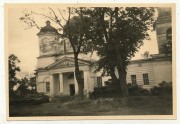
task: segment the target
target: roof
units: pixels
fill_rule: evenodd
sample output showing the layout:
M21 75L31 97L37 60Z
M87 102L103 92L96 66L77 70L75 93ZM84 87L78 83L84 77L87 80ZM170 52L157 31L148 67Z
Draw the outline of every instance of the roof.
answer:
M172 55L156 54L154 54L150 56L152 57L150 58L145 59L131 60L129 64L141 62L157 61L156 60L158 61L163 60L161 61L168 60L172 61Z
M45 26L41 28L39 33L36 35L40 35L46 33L55 33L59 34L57 30L56 28L55 30L55 28L51 26L51 23L48 19L46 22L46 26Z
M59 68L70 67L74 67L75 66L74 62L74 58L72 57L68 57L66 56L49 65L44 68L40 68L37 70L41 70L54 69ZM84 65L90 65L91 62L87 60L78 59L79 66Z
M76 66L74 64L74 58L72 57L68 57L66 56L49 65L44 68L40 68L36 69L40 71L41 69L42 71L45 70L50 69L61 68L68 67L72 67ZM153 54L152 56L151 54L151 58L141 59L135 60L131 60L129 64L141 63L156 61L163 61L165 60L172 61L172 55L157 54ZM87 65L91 66L93 65L95 66L97 64L95 60L94 62L89 60L78 59L79 66L83 65Z

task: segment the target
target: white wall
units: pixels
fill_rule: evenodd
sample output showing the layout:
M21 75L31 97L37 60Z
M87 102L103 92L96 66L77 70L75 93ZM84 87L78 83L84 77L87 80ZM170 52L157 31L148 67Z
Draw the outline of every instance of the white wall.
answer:
M40 72L38 73L37 82L37 92L46 92L46 82L50 82L49 73L47 72Z
M149 80L149 84L151 85L155 85L155 81L154 72L153 63L152 61L148 62L149 61L145 62L140 62L129 64L127 68L127 83L132 83L131 79L131 75L136 75L136 80L138 85L144 85L143 76L143 74L148 73Z
M102 85L105 86L105 83L103 82L108 81L108 79L111 79L111 76L104 76L106 77L102 77Z
M46 91L46 83L44 82L40 82L42 83L38 83L37 88L37 92L40 93L45 93Z
M37 67L39 68L43 68L55 62L55 58L53 57L44 57L42 58L38 58L37 61Z
M156 61L152 64L154 64L154 73L156 81L156 83L157 85L163 81L170 82L172 82L172 62L169 60L165 60L167 61Z

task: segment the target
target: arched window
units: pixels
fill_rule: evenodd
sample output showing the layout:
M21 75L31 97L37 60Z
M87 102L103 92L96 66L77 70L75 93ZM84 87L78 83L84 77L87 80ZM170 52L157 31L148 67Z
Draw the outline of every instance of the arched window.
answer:
M165 55L172 54L172 28L171 27L167 29L166 32L166 40L164 40L164 44L162 44L161 48L161 52L165 54Z
M48 77L44 78L43 82L45 83L45 92L50 92L50 79L51 78Z

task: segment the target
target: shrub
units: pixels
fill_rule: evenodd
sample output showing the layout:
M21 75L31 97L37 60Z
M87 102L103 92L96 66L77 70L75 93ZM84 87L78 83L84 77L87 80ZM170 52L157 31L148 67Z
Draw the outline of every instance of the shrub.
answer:
M150 95L150 91L147 89L143 89L140 91L140 95L146 96Z
M129 82L128 87L128 91L130 96L145 96L150 95L150 91L146 89L144 89L138 86L139 85L131 84Z
M154 87L150 90L152 95L172 95L172 82L167 83L166 81L162 81L161 84L160 82L158 87L156 86Z
M169 82L169 83L165 81L161 81L163 82L159 83L159 87L171 87L172 86L172 82Z
M108 86L112 83L110 81L106 81L104 82L106 86Z
M118 97L119 95L118 91L117 86L113 85L108 85L110 86L96 87L95 87L93 92L91 93L90 94L90 98L105 98Z
M150 89L151 94L155 96L158 96L159 94L159 87L155 86L154 87Z
M17 98L18 97L16 93L11 89L9 91L9 98Z
M20 106L25 105L32 105L44 103L49 101L49 97L43 94L39 94L37 93L35 94L29 94L23 97L12 98L14 99L11 98L9 102L11 106L12 105L22 105Z

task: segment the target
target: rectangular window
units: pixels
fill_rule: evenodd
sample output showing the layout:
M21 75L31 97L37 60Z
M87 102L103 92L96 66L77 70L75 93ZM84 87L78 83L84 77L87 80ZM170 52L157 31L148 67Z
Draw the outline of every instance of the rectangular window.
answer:
M50 92L50 82L46 82L46 92Z
M147 72L146 74L143 74L144 85L149 85L149 80Z
M131 75L131 78L132 84L136 85L137 84L136 79L136 75Z
M102 77L97 77L97 86L100 87L102 86Z

